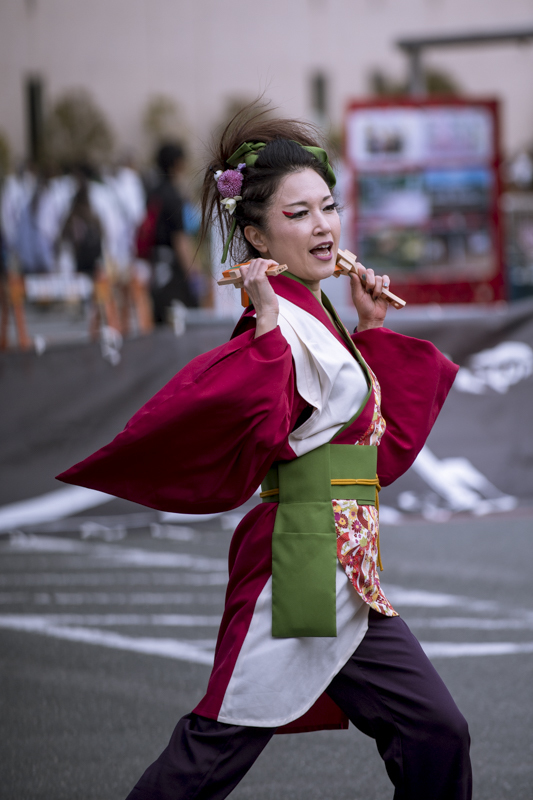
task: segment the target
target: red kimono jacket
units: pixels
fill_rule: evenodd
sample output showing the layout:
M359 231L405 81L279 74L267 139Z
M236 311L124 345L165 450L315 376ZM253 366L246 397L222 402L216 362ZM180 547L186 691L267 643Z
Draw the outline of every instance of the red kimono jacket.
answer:
M287 441L308 406L298 394L291 350L279 327L255 340L255 319L248 309L237 326L231 341L193 360L135 414L120 434L109 444L59 476L62 481L103 491L161 510L201 514L230 510L248 500L260 485L273 462L297 457ZM352 340L380 382L382 395L381 410L387 426L378 448L378 474L381 485L388 485L408 469L425 443L458 369L430 343L380 328L353 334ZM262 503L251 510L235 531L229 554L229 582L213 668L206 695L195 710L197 714L238 724L290 724L290 731L346 726L338 708L321 692L304 715L291 710L281 722L226 714L228 685L235 680L235 666L249 634L257 603L271 576L273 530L277 503ZM276 293L313 316L349 351L348 344L311 292L304 286L282 274L270 280ZM356 420L334 441L340 445L360 442L372 421L376 401L373 393Z

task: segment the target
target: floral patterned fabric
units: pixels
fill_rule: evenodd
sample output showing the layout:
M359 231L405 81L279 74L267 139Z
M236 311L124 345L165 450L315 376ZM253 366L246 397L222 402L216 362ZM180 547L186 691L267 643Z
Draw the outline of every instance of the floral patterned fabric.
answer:
M332 500L337 538L337 556L348 578L363 601L385 616L398 616L381 590L377 565L378 557L379 512L375 506L360 505L354 500ZM368 428L355 445L378 445L385 431L386 423L381 413L381 391L376 375L369 369L373 385L375 402L372 420Z

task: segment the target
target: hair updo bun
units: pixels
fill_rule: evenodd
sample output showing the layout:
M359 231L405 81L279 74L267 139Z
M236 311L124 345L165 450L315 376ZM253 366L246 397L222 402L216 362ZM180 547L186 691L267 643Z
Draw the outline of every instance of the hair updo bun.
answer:
M211 223L218 224L223 240L227 238L234 223L235 229L229 251L234 263L260 257L260 253L246 240L243 231L250 224L261 230L266 230L266 213L282 178L288 174L310 168L316 171L328 185L332 186L332 172L326 160L325 164L303 147L322 147L317 131L311 124L295 120L270 118L269 109L254 103L241 111L229 122L212 151L212 157L205 174L202 193L202 221L201 236L205 236ZM263 142L266 146L259 150L254 164L241 170L243 179L238 194L241 198L229 214L222 202L224 195L219 190L214 174L220 175L233 167L227 162L245 142L250 144Z

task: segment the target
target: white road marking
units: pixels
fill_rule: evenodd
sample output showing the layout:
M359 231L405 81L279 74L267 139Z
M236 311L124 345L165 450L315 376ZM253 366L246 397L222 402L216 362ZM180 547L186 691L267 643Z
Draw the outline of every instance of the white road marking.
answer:
M148 626L171 627L218 627L220 623L220 616L212 616L177 614L52 614L40 615L22 614L0 615L0 628L6 628L16 630L34 631L51 626Z
M36 525L27 525L23 526L27 533L37 533L44 534L48 533L55 534L63 532L69 532L78 531L80 527L89 520L100 525L110 527L123 526L129 530L147 527L156 520L158 511L147 509L146 511L121 514L99 515L91 513L90 517L84 516L77 517L72 515L65 519L53 521L49 523L39 523Z
M5 607L15 602L44 606L151 606L163 604L194 605L223 602L223 594L204 592L161 592L160 587L182 583L200 587L227 583L227 563L225 558L211 558L193 554L144 550L140 548L80 541L67 538L19 533L0 545L0 550L15 557L36 554L35 564L45 556L44 564L59 565L61 570L76 569L78 573L42 571L0 574L0 585L18 590L0 593L0 601ZM208 665L213 663L214 639L185 639L125 635L105 628L125 627L136 628L187 628L218 627L221 619L218 615L122 613L94 614L30 614L0 614L0 628L44 635L60 639ZM481 600L466 596L408 588L392 585L385 588L388 597L397 608L438 609L454 608L468 612L471 616L416 618L409 621L410 626L429 629L516 630L533 629L533 613L526 610L510 614L509 619L504 618L507 608L494 600ZM423 641L422 646L430 658L460 658L533 653L533 642L433 642ZM155 591L79 591L80 587L117 587L129 584L153 587ZM78 591L33 591L37 587L55 587L73 585ZM116 574L103 571L113 569Z
M166 523L175 523L209 521L220 517L226 512L220 512L200 515L196 514L192 514L169 512L160 511L159 514L160 521Z
M387 597L393 606L408 606L432 608L459 607L464 607L471 611L487 612L495 611L501 607L496 601L481 601L465 596L456 595L413 589L406 589L400 586L384 584L383 589Z
M115 498L111 495L94 490L74 486L66 486L60 489L32 498L0 507L0 532L15 529L25 525L32 525L57 520L81 511L101 505Z
M103 562L108 562L97 566L130 567L150 567L179 568L197 571L218 571L227 570L227 560L223 558L210 558L197 555L171 552L149 551L139 548L129 548L118 545L100 544L81 542L66 538L20 534L12 537L10 541L0 546L0 552L18 553L77 554ZM84 566L87 567L87 559Z
M6 531L30 525L52 522L72 515L78 512L101 505L116 498L112 495L83 487L67 485L58 489L39 496L0 507L0 531ZM208 514L191 514L167 512L159 512L159 518L161 522L194 523L211 520L221 517L225 512L220 512Z
M156 655L194 663L212 666L214 659L214 653L206 651L203 647L197 645L193 640L183 641L172 639L141 637L133 637L113 632L89 628L59 627L49 626L33 632L56 638L86 644L98 645L110 648L152 655ZM214 652L215 640L213 640L212 647Z
M455 512L468 511L477 516L514 509L518 504L518 498L503 493L495 486L466 458L457 457L438 459L425 444L412 466L413 471L419 475L431 489L439 495L442 501L436 501L425 493L406 491L399 493L398 504L403 511L421 512L423 517L434 522L444 522Z
M533 643L492 642L484 643L425 642L420 642L426 654L430 658L450 658L478 656L486 656L533 653Z
M195 531L191 527L179 525L164 525L156 523L150 523L150 531L152 538L166 539L178 541L192 541L195 537Z
M496 619L456 617L450 618L409 618L409 627L414 628L449 629L497 630L514 630L533 629L533 615L528 615L525 619L507 618Z
M145 573L137 571L133 572L104 572L100 570L90 573L73 572L57 573L46 573L40 572L26 573L0 574L0 588L14 587L18 589L22 587L45 587L74 586L78 587L123 586L151 586L155 587L183 585L190 586L225 586L229 580L227 570L223 572L203 572L199 573L185 572L169 572ZM84 562L84 568L88 563Z
M110 631L102 631L97 628L81 627L75 625L76 615L65 615L37 616L21 615L19 616L0 616L0 627L45 635L51 637L81 643L90 644L150 655L154 655L207 665L213 665L215 640L182 640L148 637L132 637ZM533 643L492 642L482 643L420 642L429 658L449 658L533 653ZM104 619L110 624L131 624L133 615L125 615L116 622L111 621L118 615L105 615ZM62 624L68 619L73 621L74 625ZM95 615L94 620L101 619ZM59 619L61 624L55 624Z
M48 593L0 592L0 605L19 604L54 605L162 605L223 604L224 598L223 594L205 593L172 593L150 592L128 593L104 593L100 592L84 593L74 593L58 592Z
M380 503L379 514L379 520L381 525L401 525L404 521L404 514L400 511L393 507Z

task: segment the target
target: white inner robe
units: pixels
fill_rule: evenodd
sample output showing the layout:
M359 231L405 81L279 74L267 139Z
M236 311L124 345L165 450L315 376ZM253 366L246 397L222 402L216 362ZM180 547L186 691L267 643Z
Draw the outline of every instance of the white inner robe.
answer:
M337 637L272 638L272 578L268 580L256 603L252 620L225 693L218 720L225 723L263 727L281 726L299 718L315 703L361 642L368 628L368 605L360 599L341 566L337 562L336 581L336 603ZM323 324L310 314L284 298L278 297L280 307L279 326L291 349L295 365L298 393L315 409L310 418L289 437L289 444L299 457L329 441L359 409L368 391L367 383L362 368L349 352Z

